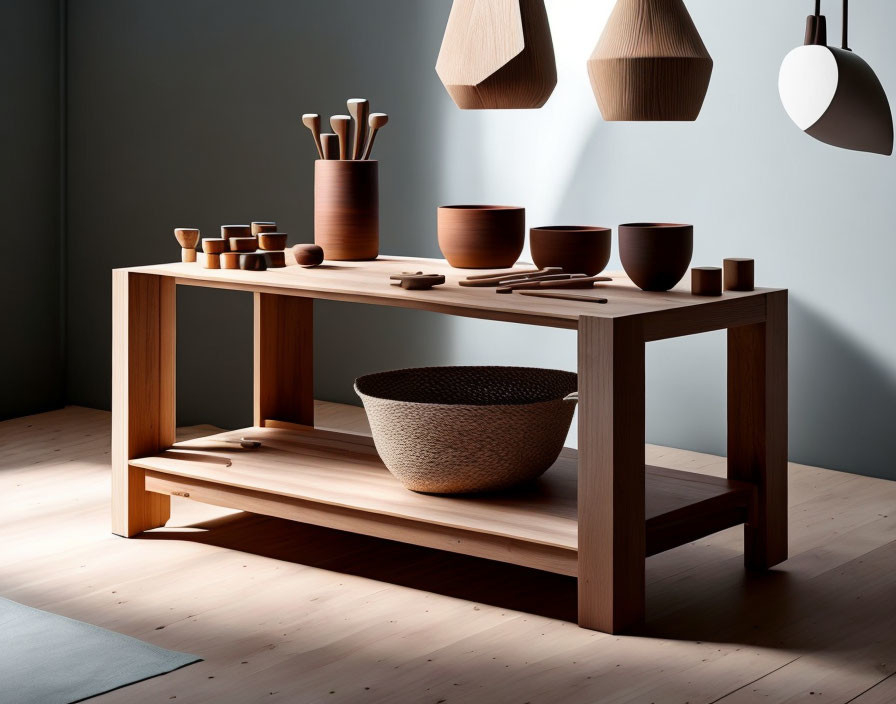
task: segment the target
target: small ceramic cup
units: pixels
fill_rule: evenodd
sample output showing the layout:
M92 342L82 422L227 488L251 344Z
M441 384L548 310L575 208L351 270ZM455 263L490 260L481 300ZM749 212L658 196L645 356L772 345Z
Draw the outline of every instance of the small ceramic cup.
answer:
M538 268L561 267L565 273L583 273L593 277L602 272L609 262L611 251L612 229L603 227L581 226L548 226L530 229L530 250L533 262Z
M665 223L633 223L619 226L619 251L621 262L626 273L637 286L646 291L666 291L674 287L684 276L690 263L693 251L693 226L689 225Z

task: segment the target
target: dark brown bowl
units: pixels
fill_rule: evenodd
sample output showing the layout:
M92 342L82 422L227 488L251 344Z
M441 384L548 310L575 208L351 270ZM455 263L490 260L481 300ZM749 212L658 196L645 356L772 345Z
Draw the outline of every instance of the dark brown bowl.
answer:
M612 233L611 228L584 226L548 226L530 229L530 250L533 262L538 268L561 267L565 273L583 273L593 277L605 269L610 258Z
M645 291L666 291L674 287L686 273L693 253L693 226L680 224L658 223L634 223L619 226L619 254L626 273L635 284Z
M456 205L438 207L438 241L441 250L451 267L478 269L495 268L509 268L515 264L523 248L525 240L525 209L520 207L484 205Z

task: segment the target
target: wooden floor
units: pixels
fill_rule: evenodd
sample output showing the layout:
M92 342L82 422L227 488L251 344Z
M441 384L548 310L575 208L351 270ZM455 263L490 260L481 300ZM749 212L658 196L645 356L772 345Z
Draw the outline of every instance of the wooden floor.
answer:
M210 507L174 498L170 525L129 541L109 533L109 413L79 408L68 409L0 423L0 596L201 656L205 662L99 697L96 702L252 702L571 703L740 704L789 702L887 704L896 698L896 595L896 483L796 465L791 465L791 559L768 574L747 576L742 567L742 531L733 529L648 559L648 624L638 636L616 637L583 630L574 625L576 589L572 578ZM724 459L650 446L647 461L722 476ZM322 405L318 417L325 424L342 425L338 409Z

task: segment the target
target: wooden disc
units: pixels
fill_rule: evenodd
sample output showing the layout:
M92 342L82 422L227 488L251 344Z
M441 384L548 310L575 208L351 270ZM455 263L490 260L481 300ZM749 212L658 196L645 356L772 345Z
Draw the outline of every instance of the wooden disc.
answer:
M232 237L228 240L231 251L244 252L254 252L257 248L257 240L253 237Z
M204 253L218 254L228 249L228 240L221 238L202 238L202 245Z
M216 253L204 253L204 268L209 269L221 269L221 258L220 254Z
M286 248L287 235L286 233L264 232L258 233L258 245L260 249L269 251L282 250Z
M267 269L267 261L264 253L242 253L240 257L240 268L244 270L257 271L263 271Z
M252 236L251 225L221 225L221 237L224 239L230 239L236 237L247 237Z
M265 251L264 254L268 268L282 268L286 266L285 252L282 249L277 251Z
M232 251L221 252L221 268L231 270L240 268L240 260L241 252Z
M250 230L250 234L257 237L262 232L277 232L277 225L275 222L265 221L256 221L251 223Z

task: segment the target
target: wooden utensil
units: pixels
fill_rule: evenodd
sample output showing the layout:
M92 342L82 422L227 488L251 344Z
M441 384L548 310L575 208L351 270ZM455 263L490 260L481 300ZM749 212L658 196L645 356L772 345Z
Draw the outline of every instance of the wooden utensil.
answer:
M499 282L500 285L512 285L522 283L540 281L557 281L566 280L574 278L583 278L587 275L583 273L557 273L553 274L533 275L521 277L506 279Z
M349 137L349 133L351 121L351 117L346 115L337 115L330 118L330 124L333 131L337 136L339 140L339 156L340 160L348 160Z
M182 262L196 262L196 247L199 241L200 235L200 230L195 228L176 228L174 231L175 236L182 249Z
M497 293L507 294L516 290L527 289L552 288L591 288L595 282L608 282L613 280L609 277L595 276L593 277L579 277L562 280L556 280L525 282L502 287L496 289Z
M319 114L303 114L302 119L303 124L311 131L320 159L325 159L321 141L320 134L321 119Z
M528 279L535 276L556 274L563 272L557 267L544 268L546 269L512 272L508 272L504 274L494 275L485 275L471 276L458 282L461 287L482 287L495 286L500 284L515 276L521 279Z
M425 274L421 272L405 272L403 273L390 276L393 286L400 286L404 289L409 290L430 290L433 286L445 284L445 275Z
M323 154L324 160L338 160L339 156L339 144L338 135L331 133L324 133L321 135Z
M368 122L369 112L369 101L361 98L352 98L347 101L347 107L350 114L354 121L353 145L351 159L356 160L361 158L367 139Z
M388 115L384 113L371 113L368 122L370 130L365 149L362 158L364 160L368 160L370 157L376 132L388 123Z
M603 304L608 303L608 299L588 296L588 295L534 291L518 291L519 295L537 297L588 302Z

